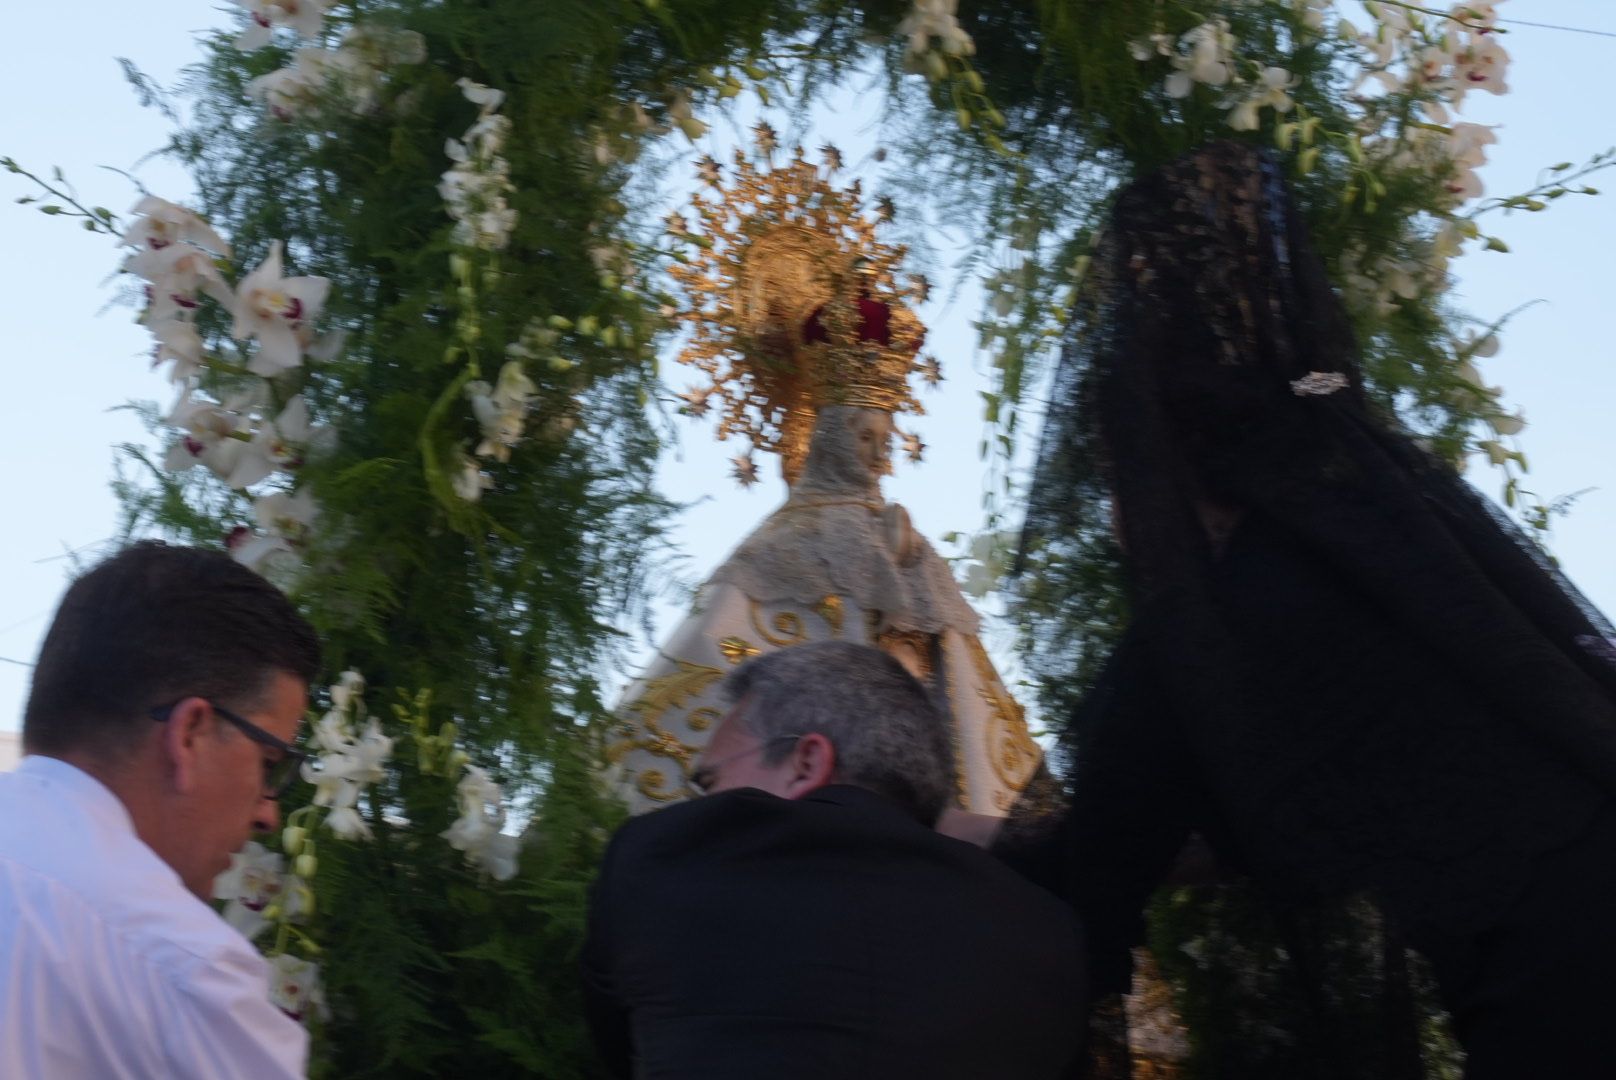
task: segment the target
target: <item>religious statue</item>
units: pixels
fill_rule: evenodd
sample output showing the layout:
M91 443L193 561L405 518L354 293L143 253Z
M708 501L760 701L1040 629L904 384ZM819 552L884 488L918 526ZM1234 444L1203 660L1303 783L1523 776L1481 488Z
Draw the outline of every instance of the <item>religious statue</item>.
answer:
M789 497L720 566L698 592L692 611L623 698L609 756L632 808L639 812L683 798L694 761L725 709L716 689L729 668L766 651L833 637L874 644L895 656L930 688L949 722L957 759L957 809L1002 817L1041 766L1041 752L978 638L979 622L945 562L913 527L906 510L882 497L879 479L889 471L896 414L923 412L908 383L913 373L938 382L937 362L918 355L925 331L907 305L924 298L924 279L897 279L903 248L881 243L862 207L858 185L832 186L840 155L826 147L823 167L806 161L799 147L790 163L760 170L739 151L730 187L711 158L700 165L709 187L695 202L699 232L676 214L670 231L693 242L690 261L675 268L689 300L680 316L692 330L681 359L707 374L712 385L684 395L692 413L702 416L716 399L722 406L719 437L736 434L780 455ZM749 453L736 460L739 479L752 483L756 472ZM773 133L759 126L760 157L773 155ZM910 436L911 456L918 460L919 441Z

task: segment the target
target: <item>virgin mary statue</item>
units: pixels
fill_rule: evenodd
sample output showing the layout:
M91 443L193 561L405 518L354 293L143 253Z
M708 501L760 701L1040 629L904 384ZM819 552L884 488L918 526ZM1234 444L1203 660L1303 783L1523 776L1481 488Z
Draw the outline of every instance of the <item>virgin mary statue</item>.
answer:
M625 796L636 813L684 798L693 764L726 707L717 686L732 667L762 653L831 638L869 643L890 652L928 687L948 722L956 759L956 808L975 815L1004 816L1041 766L1041 752L979 639L979 618L963 596L948 565L912 526L906 510L881 495L880 478L889 471L896 412L921 412L908 384L912 372L936 373L935 363L916 358L923 332L906 305L923 285L898 286L893 268L904 252L879 242L859 206L859 189L831 187L833 166L815 167L798 152L792 162L763 172L737 153L733 191L722 188L716 163L703 162L713 192L695 206L706 240L679 273L692 300L683 315L694 331L682 358L709 375L713 385L685 396L700 414L714 397L725 407L719 436L738 432L781 456L789 495L718 567L698 592L690 612L624 694L609 755ZM673 232L696 237L681 220Z

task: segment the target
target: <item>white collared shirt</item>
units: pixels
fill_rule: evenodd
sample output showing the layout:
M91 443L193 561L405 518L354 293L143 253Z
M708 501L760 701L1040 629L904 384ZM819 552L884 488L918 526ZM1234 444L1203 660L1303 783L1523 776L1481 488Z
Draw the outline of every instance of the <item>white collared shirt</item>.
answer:
M30 755L12 773L0 774L0 1077L10 1080L285 1080L304 1076L307 1033L268 1001L269 966L245 939L185 888L177 874L138 838L126 808L104 785L61 760Z

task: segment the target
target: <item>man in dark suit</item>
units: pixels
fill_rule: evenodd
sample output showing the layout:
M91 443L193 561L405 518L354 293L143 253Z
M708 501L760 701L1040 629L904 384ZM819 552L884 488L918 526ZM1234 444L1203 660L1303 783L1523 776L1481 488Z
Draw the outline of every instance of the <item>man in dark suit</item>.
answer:
M614 1076L664 1080L872 1080L914 1076L937 1080L1055 1080L1079 1051L1084 992L1079 929L1069 909L974 847L931 830L954 785L947 734L923 687L887 654L866 646L828 642L783 649L736 669L724 688L735 705L717 728L692 781L710 795L632 820L613 838L595 891L583 965L594 1033Z

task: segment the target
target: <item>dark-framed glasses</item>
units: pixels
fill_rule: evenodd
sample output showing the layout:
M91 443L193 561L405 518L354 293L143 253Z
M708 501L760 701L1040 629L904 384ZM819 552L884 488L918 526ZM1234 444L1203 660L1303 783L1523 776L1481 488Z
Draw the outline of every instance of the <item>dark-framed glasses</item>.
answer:
M211 701L206 701L214 713L238 729L251 741L280 752L277 758L265 760L263 793L266 798L279 799L299 774L300 767L308 755L243 717ZM152 709L149 715L155 721L166 722L181 702L176 702L170 705Z
M781 742L798 740L802 738L802 734L782 734L767 738L749 748L710 762L704 760L690 775L685 784L694 795L705 796L719 780L718 769L737 760L762 752L771 746Z

